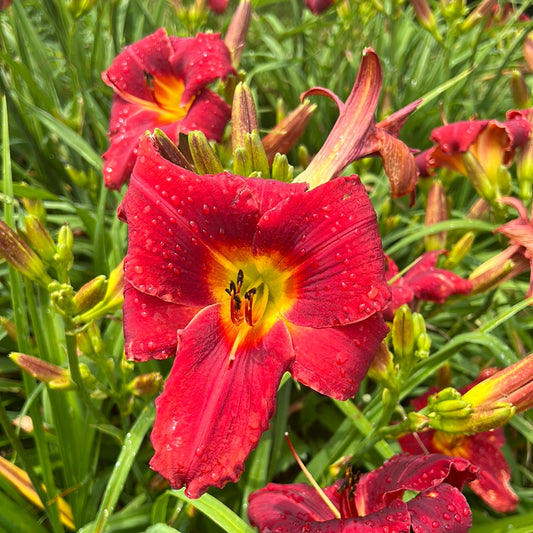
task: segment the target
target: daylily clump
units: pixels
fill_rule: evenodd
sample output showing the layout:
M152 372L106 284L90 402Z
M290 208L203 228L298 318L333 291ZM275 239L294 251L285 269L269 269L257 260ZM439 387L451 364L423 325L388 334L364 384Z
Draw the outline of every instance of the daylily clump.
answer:
M468 177L479 195L494 207L495 200L509 192L510 186L510 177L507 169L513 162L516 148L524 146L529 138L531 127L528 119L530 110L508 111L505 122L494 120L472 120L446 124L433 130L430 136L434 146L417 155L415 159L421 177L431 176L436 168L444 167Z
M284 372L290 372L295 379L321 393L342 400L354 396L387 329L380 313L388 304L391 294L383 273L383 255L375 214L362 184L356 176L337 178L307 192L307 185L236 176L226 172L215 175L197 175L163 159L150 137L140 140L139 155L119 215L128 225L128 252L124 262L125 276L124 322L127 357L139 361L177 355L163 394L156 400L157 414L152 436L155 454L150 464L176 487L187 486L186 495L197 498L210 486L237 480L249 451L254 448L274 412L277 388Z
M340 480L323 490L337 512L333 512L315 489L305 484L281 485L272 483L250 495L248 514L251 523L259 528L260 532L274 531L296 533L342 532L347 533L370 533L378 530L399 533L430 531L437 533L466 533L471 525L471 511L465 498L460 491L464 484L476 478L477 470L465 459L448 457L438 454L412 456L396 455L375 471L358 476L349 468L345 480ZM402 500L405 491L415 491L417 495L407 501Z
M416 455L423 452L430 453L439 453L455 457L463 457L479 468L479 478L470 483L471 489L497 512L511 512L517 507L518 497L510 485L510 468L501 450L505 442L504 431L500 428L470 435L448 433L443 431L430 429L417 434L416 439L414 434L409 434L399 439L402 450ZM422 410L427 404L428 397L438 391L434 386L420 397L412 400L411 404L416 411ZM489 374L486 370L473 384L464 388L459 392L464 393L469 390L477 383L495 371L491 370Z
M391 284L392 300L390 305L385 312L386 319L392 320L396 311L404 304L411 304L414 299L442 304L451 295L468 294L472 289L472 283L448 270L436 267L438 258L444 251L438 250L424 253L419 259L403 276L397 277L399 273L398 267L390 257L386 257L386 277L388 281L394 279Z
M193 38L180 38L168 35L163 28L127 47L115 59L109 69L102 74L103 81L113 89L114 95L109 127L110 147L103 155L105 161L103 169L106 186L117 190L127 181L136 159L138 139L147 130L162 129L168 137L177 143L179 134L200 130L210 139L220 141L230 116L230 108L222 98L206 87L219 78L223 79L235 72L231 64L230 53L218 34L199 34Z

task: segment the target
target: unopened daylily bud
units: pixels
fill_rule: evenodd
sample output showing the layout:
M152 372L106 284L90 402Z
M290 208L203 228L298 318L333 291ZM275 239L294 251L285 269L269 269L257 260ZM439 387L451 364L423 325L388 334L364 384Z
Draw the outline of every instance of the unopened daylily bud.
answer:
M485 410L490 409L501 404L509 404L515 407L517 414L533 407L533 353L504 369L494 373L484 380L474 386L463 395L463 400L471 403L473 408L477 410Z
M519 109L524 109L529 107L529 91L523 75L518 69L514 69L511 73L510 82L511 93L515 107Z
M81 287L77 293L73 296L73 301L76 313L80 313L92 308L104 298L106 292L107 284L106 276L100 275L90 281Z
M446 269L453 270L457 265L461 263L464 258L469 252L474 242L475 238L475 232L467 232L455 243L445 260L443 267Z
M245 135L245 147L248 156L252 162L252 171L254 175L262 177L266 179L270 178L270 170L269 165L263 145L258 132L255 130L250 134Z
M391 330L395 360L402 366L402 362L410 359L414 352L415 340L413 322L413 315L408 305L404 304L395 312Z
M291 182L293 177L294 169L288 162L287 156L285 154L277 153L273 160L271 174L272 174L272 178L278 181Z
M94 306L81 314L77 315L75 318L76 323L88 323L109 314L113 313L122 307L123 299L124 273L122 261L109 275L106 290L102 299Z
M528 34L524 40L523 47L523 54L530 71L533 71L533 31Z
M0 316L0 323L6 332L9 338L10 338L16 342L18 340L16 327L15 323L4 316Z
M63 316L71 317L75 312L75 307L73 303L74 291L73 287L67 283L61 283L57 281L52 281L48 286L48 291L49 291L51 300L56 311Z
M421 25L428 31L433 35L438 42L442 42L442 37L438 31L436 21L434 16L426 0L411 0L416 16Z
M46 219L46 210L43 203L41 199L23 198L22 197L21 202L24 208L28 214L37 217L44 226Z
M196 171L199 175L208 174L217 174L223 172L223 168L216 154L204 133L200 131L192 131L188 137L190 150L194 163Z
M56 253L56 247L54 242L48 231L41 222L39 218L34 215L26 215L24 218L24 224L27 237L34 249L43 260L48 263L52 263Z
M494 185L490 180L474 155L469 150L461 154L468 177L477 193L483 198L492 206L495 204L495 200L497 196Z
M3 256L6 260L9 263L22 274L32 280L46 287L52 280L46 272L43 262L29 246L8 226L2 221L0 221L0 256Z
M468 32L474 26L492 13L493 7L496 5L498 0L483 0L469 15L461 26L461 31Z
M158 372L152 372L138 376L131 381L129 387L134 395L142 397L157 395L162 389L164 382L162 375Z
M92 10L96 4L96 0L70 0L67 5L68 10L69 10L73 17L78 18L86 14Z
M238 67L245 44L251 17L251 0L241 0L233 16L227 31L224 41L231 55L231 62L234 68Z
M451 22L455 21L460 18L465 14L466 10L466 0L440 0L439 4L440 10L442 14L445 19Z
M54 258L57 264L61 266L65 271L69 271L73 264L73 236L72 231L68 225L64 224L59 231L57 243L57 250Z
M68 370L55 365L38 358L21 353L14 352L9 355L12 361L23 370L33 377L44 382L51 388L57 390L70 390L76 388L76 385L71 381Z
M472 290L471 294L475 294L487 291L493 289L506 280L514 277L525 271L529 268L529 262L522 254L518 253L511 246L505 250L494 256L475 269L470 275L468 279L472 282Z
M530 137L520 152L517 159L517 177L519 185L520 196L523 201L529 201L533 194L533 139L530 133ZM530 114L529 120L533 127L533 111Z
M276 153L285 154L294 146L304 131L311 117L317 106L315 104L311 104L307 99L301 104L274 127L263 139L263 144L269 163L273 161Z
M234 174L247 177L251 175L252 171L252 164L247 152L244 147L239 147L233 150L233 170Z
M231 120L232 142L233 152L238 148L245 148L245 139L246 135L258 130L258 125L257 114L254 100L251 92L248 86L244 83L239 83L236 87L233 100Z
M298 163L300 167L304 168L304 169L309 165L311 158L309 154L308 149L303 145L299 145L297 151Z
M156 127L151 137L157 146L162 157L175 164L190 171L195 171L194 167L188 159L164 132Z
M368 371L368 376L375 381L389 388L396 388L396 374L393 361L393 356L386 344L383 341L379 346Z
M447 205L445 189L440 180L435 180L431 185L428 194L427 204L425 218L425 227L447 220L448 216L447 211ZM446 231L424 236L424 240L426 251L441 250L445 248L446 240Z

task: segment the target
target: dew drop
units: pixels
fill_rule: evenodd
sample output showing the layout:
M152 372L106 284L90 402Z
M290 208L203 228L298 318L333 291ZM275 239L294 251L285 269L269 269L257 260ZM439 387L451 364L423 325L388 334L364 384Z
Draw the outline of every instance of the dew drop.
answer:
M137 265L134 267L134 271L135 273L140 275L143 274L144 270L142 266L141 265Z

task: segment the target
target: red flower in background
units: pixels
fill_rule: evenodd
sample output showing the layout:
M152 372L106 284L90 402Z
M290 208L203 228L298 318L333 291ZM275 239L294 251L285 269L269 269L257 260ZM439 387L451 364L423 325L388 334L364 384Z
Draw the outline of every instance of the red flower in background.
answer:
M210 9L214 12L218 14L221 14L225 12L229 3L229 0L208 0L208 4Z
M530 262L530 284L526 296L529 297L533 295L533 207L529 219L525 206L518 199L510 197L501 197L500 201L515 208L520 216L516 219L508 222L500 227L495 231L503 234L509 238L511 242L511 246L517 253L521 253Z
M448 297L458 294L468 294L472 289L471 281L461 278L449 270L437 268L436 264L439 256L443 251L425 252L414 265L402 276L394 280L391 285L392 297L391 303L384 313L387 320L392 320L396 311L404 304L409 304L415 299L442 304ZM396 277L400 271L392 259L386 256L386 279L390 280Z
M187 133L200 129L209 139L220 141L230 115L230 107L217 95L205 87L219 78L225 79L229 74L234 73L229 52L218 34L199 34L194 38L169 37L163 28L127 47L115 59L109 69L102 74L103 81L115 91L111 113L109 132L111 147L103 154L105 185L118 190L127 180L135 162L138 139L145 131L160 127L172 140L177 141L179 133Z
M314 14L320 14L334 4L333 0L305 0L305 3L308 9Z
M321 393L342 400L354 395L387 329L379 312L389 303L390 291L383 274L383 255L375 214L362 184L357 177L338 178L306 193L307 185L221 174L200 176L180 168L161 157L148 137L143 138L120 215L128 224L129 237L128 252L124 262L125 278L124 325L127 357L140 361L177 355L163 393L157 400L157 414L152 437L155 453L150 465L177 487L187 485L187 496L197 497L210 486L238 480L245 459L267 427L275 407L276 392L283 373L289 370L295 379Z
M279 485L272 483L250 495L248 515L252 525L256 525L260 532L315 533L323 532L372 533L379 530L400 533L408 533L412 531L431 531L435 533L466 533L471 525L471 513L466 500L460 491L465 483L475 479L477 469L464 459L447 457L439 454L422 456L396 455L376 470L362 475L357 481L350 471L346 479L324 489L326 495L340 514L340 519L336 517L315 489L305 484ZM405 491L417 491L417 495L405 503L402 498Z
M510 469L501 449L505 442L503 430L499 428L471 435L447 433L443 431L431 429L418 434L416 439L412 433L399 439L402 450L417 455L424 451L443 454L456 457L463 457L479 468L479 478L470 483L471 489L490 506L498 512L512 512L516 507L519 499L509 484L510 476ZM414 409L418 412L426 406L428 397L438 391L437 387L432 387L422 396L411 401ZM486 370L481 377L470 385L460 390L462 395L497 369L491 369L488 374Z

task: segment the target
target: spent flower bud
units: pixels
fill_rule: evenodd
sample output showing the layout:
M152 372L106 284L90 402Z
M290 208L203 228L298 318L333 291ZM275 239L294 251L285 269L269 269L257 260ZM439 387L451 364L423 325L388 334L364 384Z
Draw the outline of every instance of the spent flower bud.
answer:
M32 280L46 287L52 280L46 271L43 263L34 251L6 224L0 220L0 255L17 270L22 274Z

